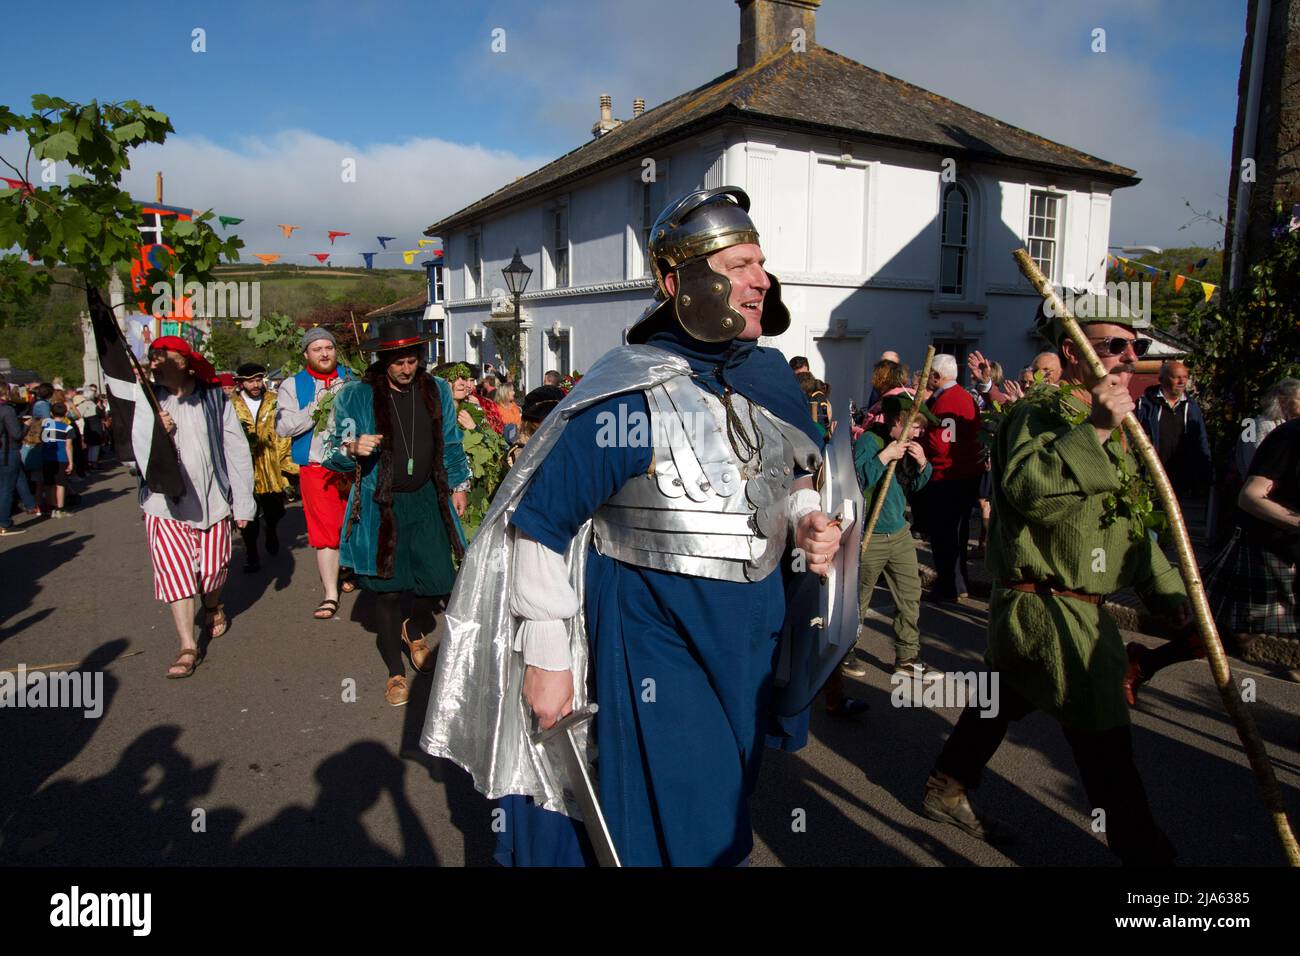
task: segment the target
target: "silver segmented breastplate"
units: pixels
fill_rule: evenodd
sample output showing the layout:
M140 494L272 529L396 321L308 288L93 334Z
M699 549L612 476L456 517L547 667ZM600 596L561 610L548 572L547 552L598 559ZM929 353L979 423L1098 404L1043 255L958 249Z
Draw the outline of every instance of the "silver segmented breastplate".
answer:
M681 375L645 391L650 416L648 440L654 444L653 470L630 480L593 515L594 545L601 554L635 565L707 578L742 582L762 580L774 570L785 547L787 534L787 499L797 461L806 464L810 448L815 458L820 452L797 430L791 439L807 446L794 449L773 417L738 394L731 395L733 410L748 432L756 425L759 435L751 437L760 447L750 462L741 462L727 440L723 402Z

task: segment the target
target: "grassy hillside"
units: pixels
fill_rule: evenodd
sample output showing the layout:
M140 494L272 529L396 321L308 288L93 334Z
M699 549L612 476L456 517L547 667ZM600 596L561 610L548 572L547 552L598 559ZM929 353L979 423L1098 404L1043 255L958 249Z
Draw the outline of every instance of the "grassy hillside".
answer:
M374 270L250 264L241 264L219 267L214 273L218 281L258 281L261 313L278 312L301 321L333 304L345 303L359 310L372 309L423 291L426 281L423 270ZM47 298L11 314L0 316L0 357L8 358L14 368L38 369L46 380L60 375L68 385L82 384L82 340L78 316L85 307L84 291L75 286L76 276L71 270L55 269L56 284ZM221 331L225 334L243 334L228 328ZM250 351L248 359L259 358Z

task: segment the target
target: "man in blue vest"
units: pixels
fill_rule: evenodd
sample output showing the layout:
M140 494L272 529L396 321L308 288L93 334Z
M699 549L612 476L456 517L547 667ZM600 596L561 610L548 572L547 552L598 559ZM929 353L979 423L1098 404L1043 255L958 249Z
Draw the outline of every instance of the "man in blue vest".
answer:
M326 431L316 427L315 414L322 395L335 390L344 382L355 377L346 366L338 365L335 339L328 330L317 327L307 331L302 338L303 369L283 382L277 392L276 433L292 440L292 459L299 467L300 487L307 527L309 544L314 550L325 596L313 614L317 619L328 620L337 613L339 606L339 544L347 497L347 478L324 467Z

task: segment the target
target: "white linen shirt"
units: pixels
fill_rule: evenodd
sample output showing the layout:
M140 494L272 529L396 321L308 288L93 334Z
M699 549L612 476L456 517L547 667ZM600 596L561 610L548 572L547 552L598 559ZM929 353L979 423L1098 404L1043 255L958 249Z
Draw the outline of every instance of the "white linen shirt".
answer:
M227 503L217 482L202 401L197 389L182 399L164 389L158 389L160 407L171 416L176 426L173 438L179 451L184 492L177 500L154 492L142 483L139 501L145 514L177 520L199 529L205 529L232 515L232 506ZM252 520L256 514L256 503L253 494L253 469L247 439L232 406L227 400L223 406L222 428L227 472L233 500L233 517L237 520ZM151 422L142 400L138 405L139 416Z

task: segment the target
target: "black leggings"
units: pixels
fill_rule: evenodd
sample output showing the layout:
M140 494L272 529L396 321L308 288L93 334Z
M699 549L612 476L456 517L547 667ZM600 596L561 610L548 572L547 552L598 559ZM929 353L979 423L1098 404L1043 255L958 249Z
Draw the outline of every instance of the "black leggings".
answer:
M401 601L404 592L385 592L376 595L377 601L376 619L378 630L380 652L391 676L405 675L401 629L404 618L401 609ZM412 601L408 634L414 641L419 635L429 635L435 628L437 616L445 606L447 596L430 596L414 595Z
M1064 736L1072 749L1090 805L1106 810L1106 835L1110 848L1126 866L1167 866L1173 863L1175 851L1154 820L1134 760L1130 726L1125 726L1101 731L1087 731L1063 727ZM969 789L978 786L984 768L1002 742L1010 722L1018 720L1035 710L1034 705L1003 683L999 711L995 717L983 717L978 709L968 705L963 711L936 764L936 769L954 778Z

